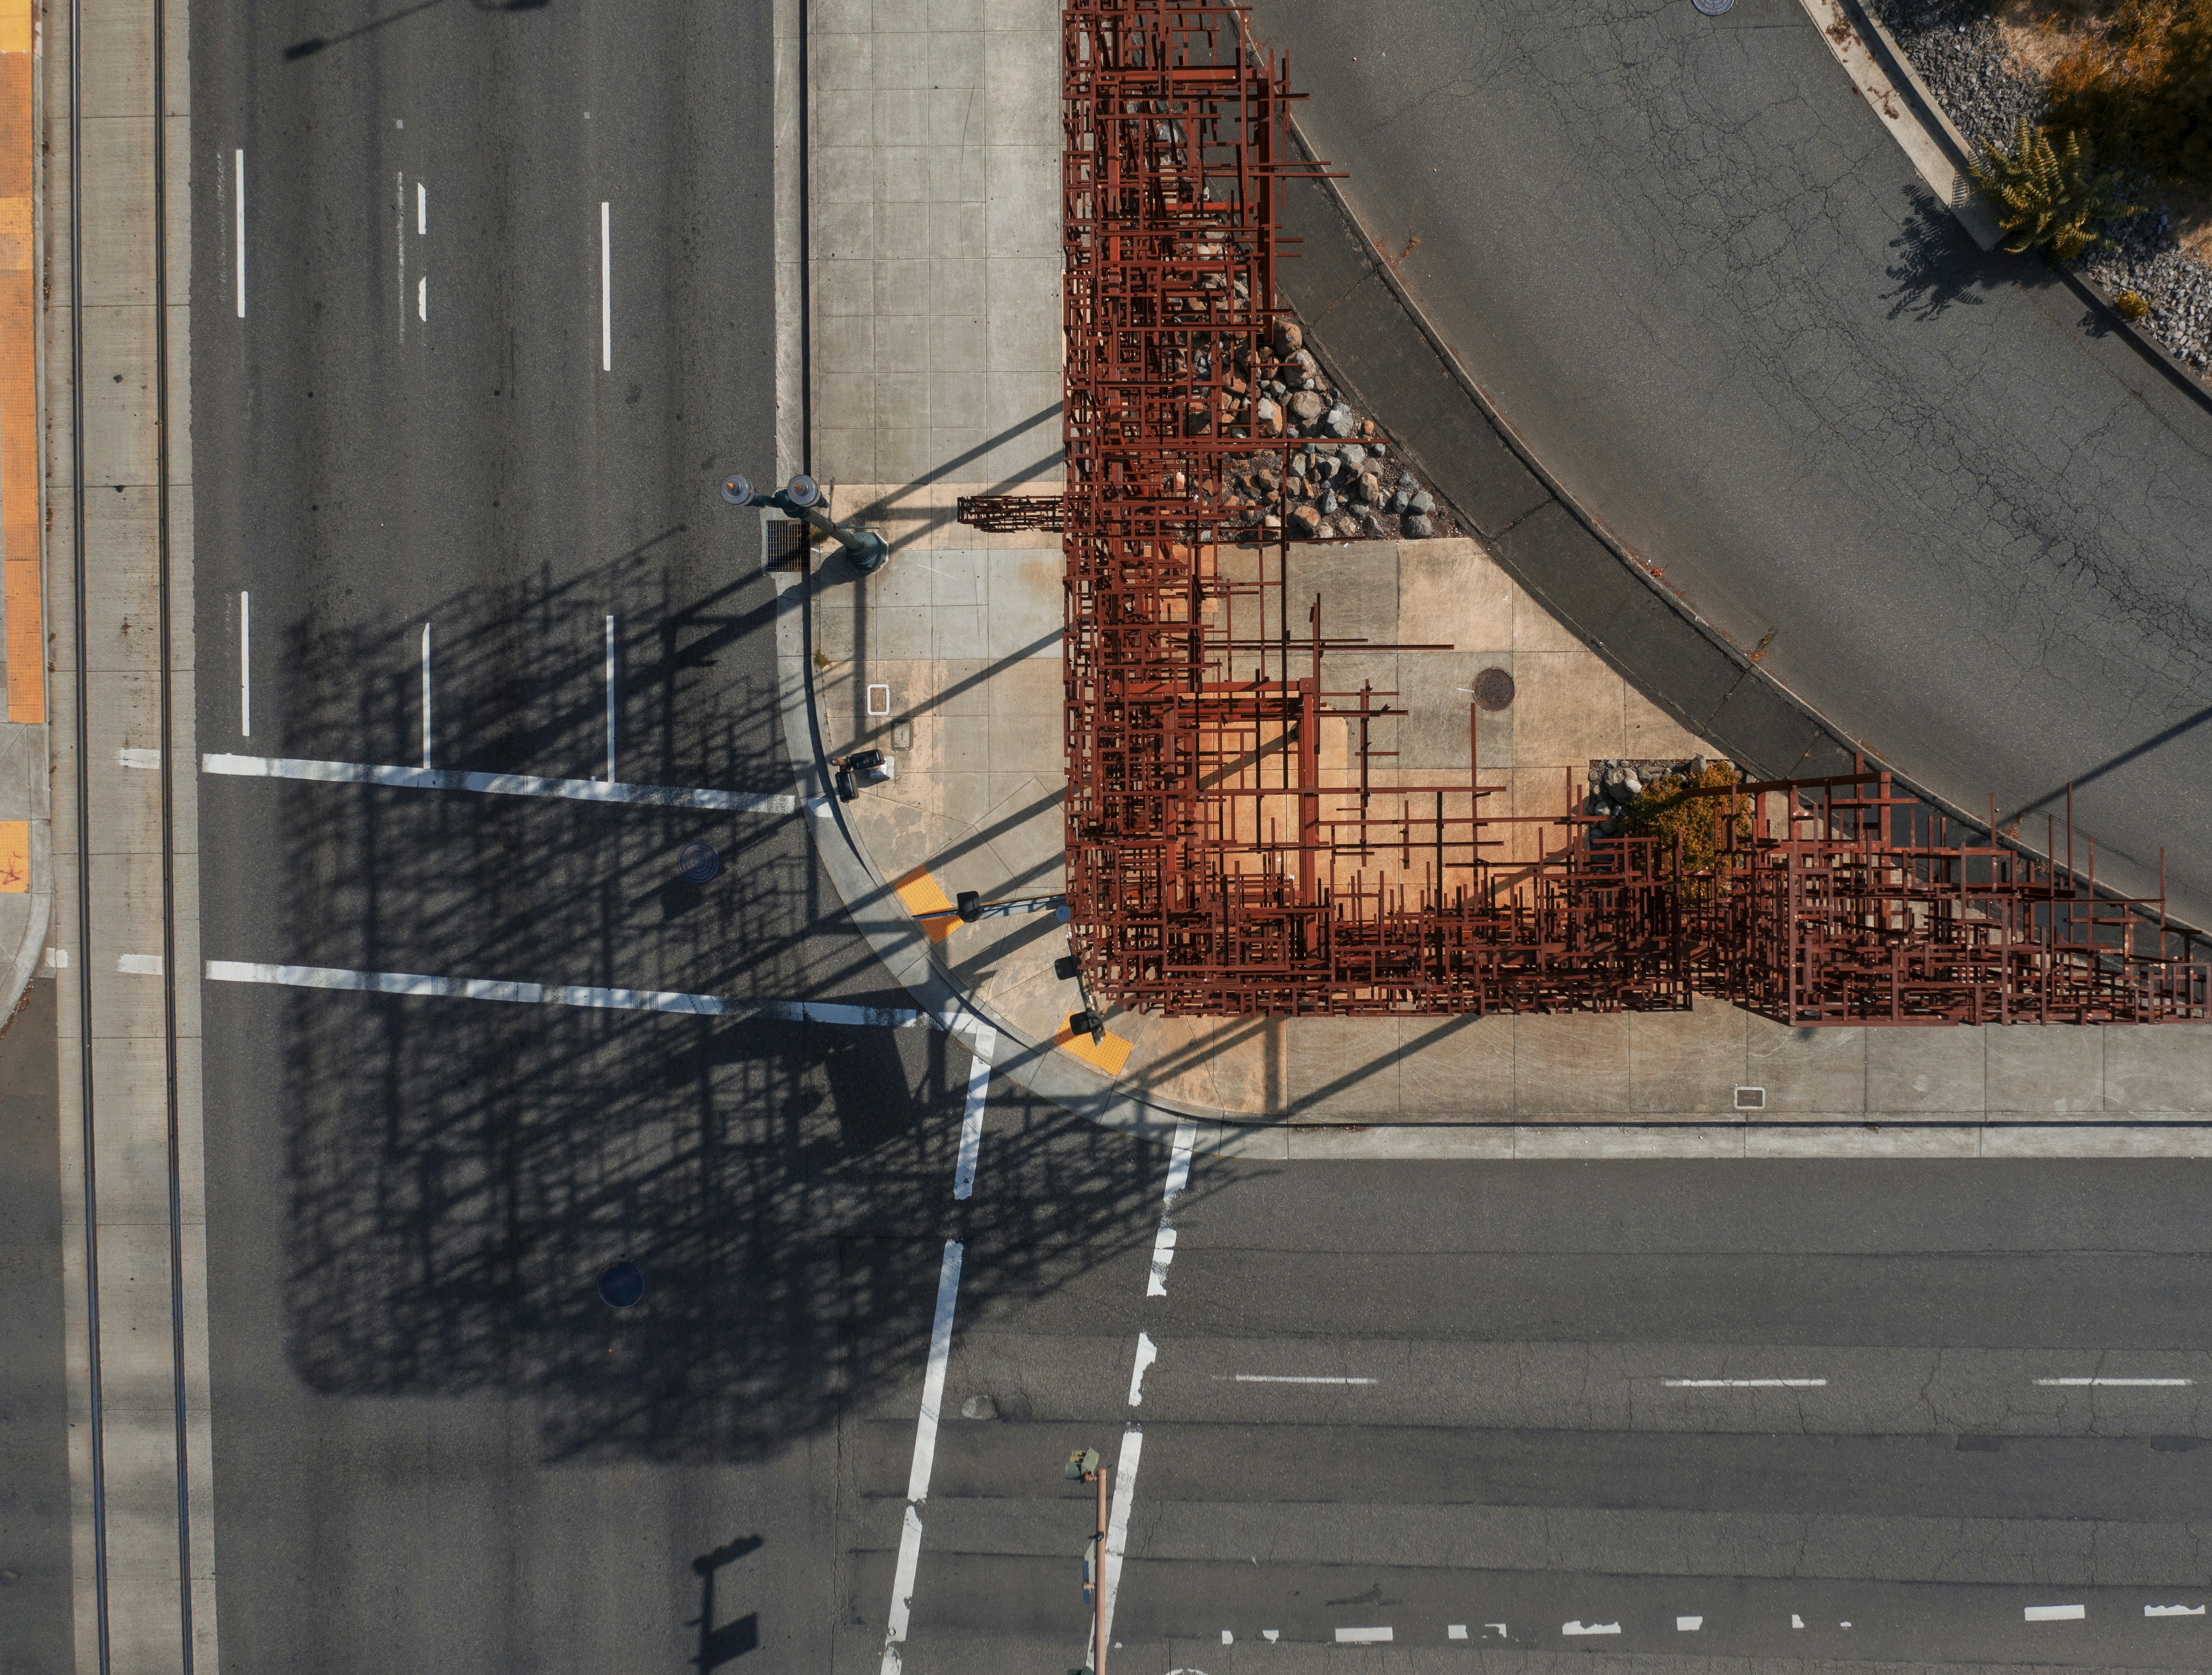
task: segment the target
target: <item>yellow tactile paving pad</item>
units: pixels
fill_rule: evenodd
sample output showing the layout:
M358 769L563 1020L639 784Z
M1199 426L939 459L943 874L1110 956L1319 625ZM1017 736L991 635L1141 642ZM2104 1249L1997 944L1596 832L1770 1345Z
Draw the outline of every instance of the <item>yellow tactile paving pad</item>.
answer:
M1111 1076L1120 1076L1133 1050L1133 1043L1108 1031L1102 1042L1094 1043L1088 1032L1077 1033L1064 1019L1054 1039L1054 1045Z
M903 904L920 923L932 942L941 943L959 923L955 905L926 868L916 868L895 883L894 888Z
M40 583L35 360L35 281L33 203L33 80L31 0L0 0L0 609L5 622L8 720L15 723L46 721L44 628Z
M0 893L22 893L27 892L29 868L29 827L27 820L0 820Z

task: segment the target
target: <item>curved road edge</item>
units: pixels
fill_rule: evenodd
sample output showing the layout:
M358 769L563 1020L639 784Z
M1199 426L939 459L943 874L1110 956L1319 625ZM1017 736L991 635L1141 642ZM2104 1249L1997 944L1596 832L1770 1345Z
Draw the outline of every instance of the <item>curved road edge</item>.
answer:
M1387 253L1359 222L1332 180L1304 175L1283 182L1279 198L1283 233L1297 253L1283 265L1279 281L1317 356L1481 538L1498 562L1581 640L1667 713L1762 777L1814 777L1851 771L1855 753L1891 771L1898 784L1972 831L1985 830L1989 819L1902 772L1759 666L1759 649L1747 652L1699 613L1547 469L1405 290ZM1316 161L1294 123L1291 136L1304 161ZM2169 917L2176 929L2197 929Z

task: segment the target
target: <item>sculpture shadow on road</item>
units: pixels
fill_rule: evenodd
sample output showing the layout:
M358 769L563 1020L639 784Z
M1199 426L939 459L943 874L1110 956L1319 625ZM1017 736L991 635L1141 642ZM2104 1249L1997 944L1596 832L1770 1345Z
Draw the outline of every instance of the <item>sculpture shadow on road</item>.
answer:
M1894 288L1882 294L1890 303L1889 318L1938 319L1954 305L1979 306L1985 293L2016 277L1999 266L2008 259L1981 251L1943 203L1923 186L1905 187L1907 216L1887 247L1897 254L1886 271Z
M976 1197L951 1198L969 1055L939 1032L305 990L288 992L283 1039L289 1215L281 1233L287 1357L308 1387L343 1396L518 1399L534 1404L544 1459L756 1459L831 1424L853 1404L919 1381L945 1240L968 1242L961 1318L1049 1294L1152 1240L1161 1188L1162 1154L1000 1086L994 1091ZM774 817L353 786L285 786L282 807L288 875L262 884L279 899L283 958L331 965L675 990L746 1001L820 996L896 1007L911 1004L875 961L816 867L803 816ZM577 576L459 591L435 606L439 765L586 778L605 764L604 616L618 617L624 781L784 791L768 578L684 560L684 539ZM408 760L420 623L295 633L284 666L299 672L270 749L324 759ZM683 843L702 837L722 851L721 873L671 911L666 891ZM643 1300L615 1312L594 1294L596 1275L623 1255L645 1270Z

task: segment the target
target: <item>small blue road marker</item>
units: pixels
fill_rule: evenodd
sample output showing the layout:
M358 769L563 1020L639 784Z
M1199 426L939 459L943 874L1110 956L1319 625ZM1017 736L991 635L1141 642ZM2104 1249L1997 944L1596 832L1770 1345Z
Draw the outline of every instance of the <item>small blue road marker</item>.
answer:
M639 1266L624 1258L611 1265L599 1277L596 1288L602 1301L612 1308L625 1309L634 1306L641 1300L645 1286L645 1276Z

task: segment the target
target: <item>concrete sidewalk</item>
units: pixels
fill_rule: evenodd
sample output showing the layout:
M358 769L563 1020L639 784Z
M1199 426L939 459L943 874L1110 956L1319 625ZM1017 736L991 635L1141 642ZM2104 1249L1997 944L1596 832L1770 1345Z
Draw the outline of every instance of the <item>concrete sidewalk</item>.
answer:
M32 11L27 3L0 4L0 681L6 691L5 721L0 722L0 1026L13 1015L44 959L51 919L53 886L43 560L39 472L38 339L38 94Z
M834 511L881 529L895 557L866 579L835 557L783 582L779 626L787 737L815 797L827 789L817 757L873 745L891 755L896 777L848 806L818 802L817 835L830 873L887 965L932 1008L969 1005L1000 1028L1002 1071L1087 1116L1149 1134L1196 1120L1215 1148L1283 1156L2212 1154L2212 1026L1798 1030L1702 999L1689 1014L1394 1020L1172 1020L1115 1013L1103 1048L1066 1031L1077 989L1052 972L1066 937L1048 913L962 925L939 916L964 889L992 900L1061 888L1061 562L1056 535L985 536L951 521L957 496L1058 480L1057 11L1047 0L992 1L980 37L882 6L840 9L838 32L811 40L817 131L874 143L816 155L813 215L815 472L833 485ZM1468 768L1466 691L1488 667L1514 676L1514 701L1481 720L1479 748L1501 813L1558 813L1595 758L1717 755L1559 623L1474 541L1330 545L1293 556L1295 585L1322 594L1328 622L1373 641L1451 641L1455 651L1363 659L1413 710L1395 742L1408 777Z

